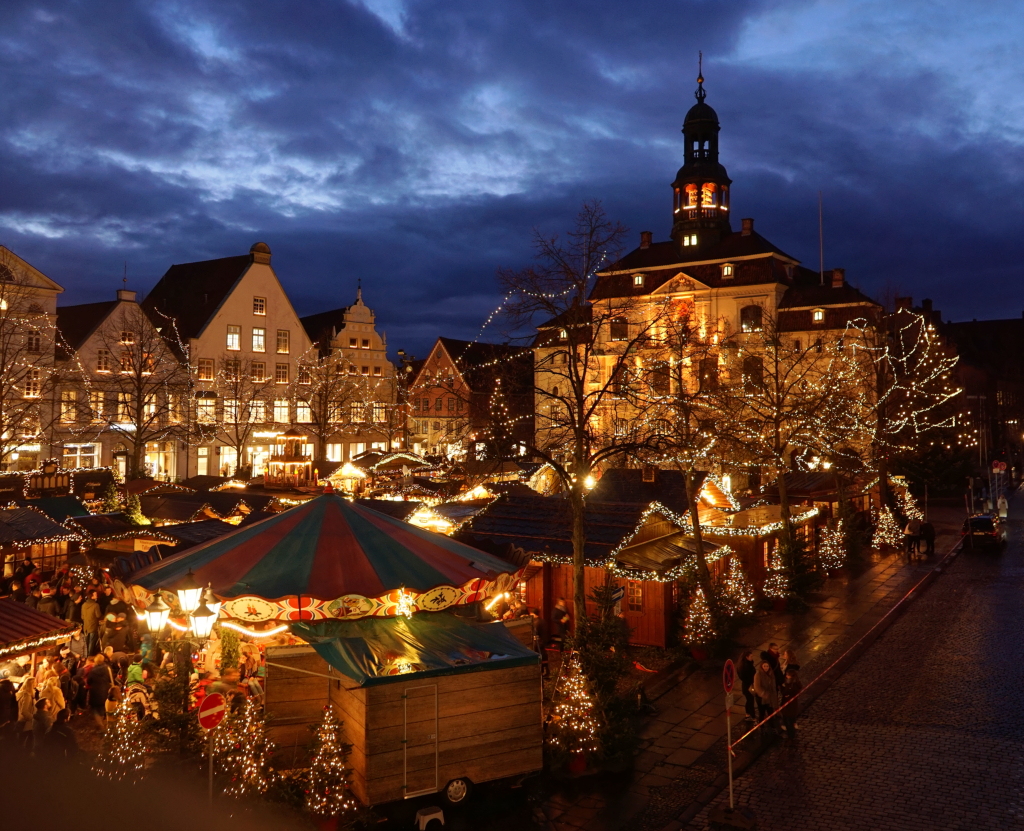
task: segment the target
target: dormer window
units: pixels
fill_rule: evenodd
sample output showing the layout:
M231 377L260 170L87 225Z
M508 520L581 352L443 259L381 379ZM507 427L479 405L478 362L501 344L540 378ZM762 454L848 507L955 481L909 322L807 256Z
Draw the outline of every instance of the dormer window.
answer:
M825 313L823 309L815 309L812 313L812 321L817 324L823 323L825 318Z
M724 264L722 267L722 277L725 279L731 279L734 275L734 268L732 264Z
M697 237L696 233L691 235L685 235L683 238L683 246L697 246Z
M633 278L633 285L636 287L643 287L645 280L645 274L635 274Z
M566 341L568 338L567 329L559 329L559 341Z

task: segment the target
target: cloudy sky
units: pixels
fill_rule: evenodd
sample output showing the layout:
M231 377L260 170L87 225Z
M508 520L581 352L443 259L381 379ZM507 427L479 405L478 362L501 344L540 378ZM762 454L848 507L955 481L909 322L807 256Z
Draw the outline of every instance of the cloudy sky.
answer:
M817 265L817 192L824 192L825 266L845 266L849 281L872 293L892 288L934 300L947 319L1015 317L1024 309L1022 178L1024 171L1024 20L1021 3L893 0L606 2L602 0L351 0L154 2L6 2L0 36L0 241L66 287L63 303L103 300L119 287L126 259L130 286L147 291L171 263L244 253L256 239L269 242L275 268L300 315L351 302L359 277L390 343L422 355L437 334L473 337L496 304L495 269L529 262L532 228L555 232L567 226L582 200L595 197L638 238L641 229L667 239L671 220L670 183L682 161L681 122L694 97L697 51L704 50L707 98L722 119L722 159L733 180L733 216L755 216L759 232L812 267Z

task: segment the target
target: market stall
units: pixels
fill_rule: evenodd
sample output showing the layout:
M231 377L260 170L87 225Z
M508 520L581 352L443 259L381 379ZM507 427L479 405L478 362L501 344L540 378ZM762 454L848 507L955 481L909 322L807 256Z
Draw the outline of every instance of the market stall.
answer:
M343 723L344 739L351 744L352 790L362 803L370 805L437 792L454 804L466 798L473 785L492 780L526 775L542 768L542 687L539 655L517 641L501 623L479 623L447 612L403 617L292 624L291 631L311 646L268 649L266 705L274 740L288 757L284 762L301 766L310 728L321 719L324 706L332 706Z
M9 677L16 680L29 672L34 672L38 654L51 650L60 642L68 639L81 626L38 611L10 598L0 599L0 678Z

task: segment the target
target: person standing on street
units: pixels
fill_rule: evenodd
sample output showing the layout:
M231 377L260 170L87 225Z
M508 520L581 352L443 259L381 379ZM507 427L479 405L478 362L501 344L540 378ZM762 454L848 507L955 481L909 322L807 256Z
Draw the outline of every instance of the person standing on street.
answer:
M742 656L737 669L737 674L741 683L741 688L745 701L746 718L751 721L756 721L756 703L753 691L753 685L756 673L756 668L752 660L752 654L751 650L745 650Z
M99 651L100 624L103 617L100 605L98 601L98 593L94 590L89 595L89 599L82 604L81 612L83 633L85 633L87 646L87 654L91 656Z
M908 522L904 532L905 545L908 556L919 552L919 545L921 534L921 520L914 518Z
M920 529L922 542L925 544L925 556L930 556L934 554L935 550L935 541L936 533L934 525L929 520L921 523Z
M795 738L796 722L799 712L799 706L796 699L803 687L798 676L797 669L791 666L786 671L786 676L781 691L783 706L781 714L786 735L790 739Z
M774 671L767 660L763 660L757 670L754 678L753 689L758 701L758 721L763 721L778 708L779 702L778 689ZM768 726L774 727L774 717Z
M1005 495L1001 493L998 498L997 503L997 509L1000 518L1005 519L1007 518L1008 510L1008 501Z

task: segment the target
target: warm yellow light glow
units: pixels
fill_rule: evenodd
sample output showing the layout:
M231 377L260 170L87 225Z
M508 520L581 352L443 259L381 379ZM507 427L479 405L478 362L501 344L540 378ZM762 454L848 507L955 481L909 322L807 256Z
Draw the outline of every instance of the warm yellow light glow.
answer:
M228 621L223 621L220 625L224 628L230 629L245 635L256 638L264 638L273 636L288 631L289 628L287 624L276 627L268 630L258 631L250 629Z
M507 598L509 596L508 593L499 593L493 597L487 605L486 603L485 609L489 611L493 606L503 598Z

